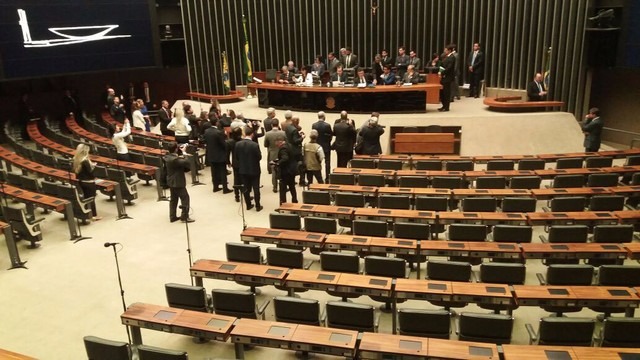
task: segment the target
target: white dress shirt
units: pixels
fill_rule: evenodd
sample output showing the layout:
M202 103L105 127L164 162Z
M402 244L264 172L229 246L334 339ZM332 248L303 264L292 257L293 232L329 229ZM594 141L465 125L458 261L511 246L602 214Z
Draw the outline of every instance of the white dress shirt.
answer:
M129 122L125 122L125 123L121 131L113 135L112 141L116 148L117 154L128 154L128 149L126 143L123 139L130 135L131 131L131 127Z

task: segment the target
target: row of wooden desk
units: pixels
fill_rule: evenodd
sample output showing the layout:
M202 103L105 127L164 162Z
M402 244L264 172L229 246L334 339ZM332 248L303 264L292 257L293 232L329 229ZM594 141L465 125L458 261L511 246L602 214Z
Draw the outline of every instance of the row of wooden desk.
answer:
M365 332L270 321L239 318L142 303L133 303L121 316L122 323L132 329L133 341L135 345L142 344L141 328L226 342L229 338L235 346L235 357L244 360L244 345L249 345L340 356L352 359L424 359L428 358L449 359L496 359L501 357L506 360L515 359L539 359L544 360L567 359L583 360L608 359L637 359L640 349L624 348L565 347L529 345L505 345L499 346L492 344Z

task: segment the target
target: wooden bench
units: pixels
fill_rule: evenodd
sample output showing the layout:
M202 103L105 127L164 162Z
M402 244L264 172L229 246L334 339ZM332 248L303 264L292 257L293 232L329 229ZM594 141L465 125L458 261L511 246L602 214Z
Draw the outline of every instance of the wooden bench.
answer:
M499 111L533 111L534 109L552 107L563 107L565 102L559 101L524 101L521 96L511 96L509 97L486 97L483 102L484 104L488 106L490 110Z
M203 100L209 101L212 99L216 99L220 102L232 102L241 100L245 95L241 91L235 90L230 90L229 94L225 95L217 95L207 94L196 92L187 92L186 95L193 99L193 98Z

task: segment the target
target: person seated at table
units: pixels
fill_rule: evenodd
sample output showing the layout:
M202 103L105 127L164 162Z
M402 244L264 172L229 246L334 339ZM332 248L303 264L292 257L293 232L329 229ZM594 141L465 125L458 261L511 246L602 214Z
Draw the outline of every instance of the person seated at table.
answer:
M311 66L311 73L321 79L326 70L326 67L323 61L323 59L322 55L316 55L315 59L314 57L314 62Z
M376 83L383 73L384 64L382 62L382 58L380 54L376 54L374 57L374 61L372 64L372 71L374 83Z
M290 84L294 83L294 78L293 80L294 73L290 71L288 67L284 65L281 69L281 73L278 82L282 84Z
M380 77L381 81L377 83L384 85L392 85L396 83L396 77L395 73L391 70L391 66L389 65L385 65L383 69L383 73Z
M332 81L337 81L342 84L345 84L343 83L347 82L347 75L344 71L344 69L343 67L339 65L340 66L336 67L336 73L332 75L331 80Z
M407 67L407 71L404 75L402 81L403 83L407 83L416 84L418 83L420 79L420 75L415 71L415 67L414 65L410 65Z
M301 74L295 78L295 81L296 85L301 86L306 86L308 87L313 86L313 75L308 71L308 67L305 66L301 68Z
M362 69L359 69L356 76L353 81L355 86L363 86L360 84L364 84L364 86L367 86L373 84L373 83L369 76L365 73L364 69L360 68Z
M298 73L298 69L295 65L295 63L291 60L289 60L287 64L288 71L294 74L296 74Z

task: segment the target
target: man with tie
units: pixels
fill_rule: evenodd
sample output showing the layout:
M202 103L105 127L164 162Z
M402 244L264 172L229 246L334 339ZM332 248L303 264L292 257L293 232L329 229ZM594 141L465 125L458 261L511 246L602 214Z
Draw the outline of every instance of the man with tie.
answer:
M388 50L384 49L381 52L381 62L383 66L388 65L390 65L392 68L393 66L393 60L389 54Z
M337 81L340 83L344 84L347 80L347 75L344 71L342 66L340 65L339 64L336 68L336 73L333 74L331 78L331 81Z
M356 76L353 81L355 86L366 86L370 84L371 84L371 80L369 79L365 73L364 69L359 69Z
M480 49L479 43L473 43L473 51L469 54L468 61L468 67L470 82L470 86L469 97L473 97L478 98L480 91L480 83L483 77L484 69L484 53Z
M342 63L345 69L353 69L357 70L359 64L357 55L353 54L351 48L349 47L345 47L345 54L342 59Z
M256 211L259 212L264 208L261 206L260 181L261 170L260 163L262 157L260 149L258 144L252 140L253 129L247 126L243 128L244 135L243 139L237 142L233 154L233 163L238 165L239 173L242 180L244 198L247 210L253 209L252 199L254 199ZM253 189L253 198L250 196Z
M402 78L403 77L408 65L409 65L409 56L407 56L405 52L405 49L402 45L398 50L398 57L397 55L395 64L397 69L397 75L401 77Z
M327 68L330 74L330 75L334 75L336 71L336 68L340 62L336 57L334 53L335 52L329 52L327 56Z
M172 113L169 108L169 104L167 100L162 100L161 104L161 108L158 112L158 116L160 124L160 130L163 135L173 135L173 131L168 130L167 127L172 119Z
M440 100L443 106L437 110L443 112L448 112L449 110L451 99L451 88L455 78L455 71L454 67L455 63L455 59L453 55L454 48L453 45L447 45L444 50L444 52L441 57L442 61L440 75L440 80L442 87L440 91Z
M407 69L407 71L403 77L402 82L402 83L406 84L410 83L413 84L417 84L419 81L420 77L418 73L416 71L414 65L409 65Z
M312 130L316 130L318 133L317 142L322 148L324 153L325 165L325 182L329 183L328 182L330 172L331 168L330 166L331 162L331 142L334 136L331 125L326 122L326 114L321 110L318 114L318 121L312 124Z
M409 65L413 65L417 72L417 69L420 69L421 65L421 59L419 58L414 50L410 50L409 57Z
M530 82L527 88L528 101L542 101L546 100L547 91L545 90L543 82L543 77L541 73L536 73L532 82Z

